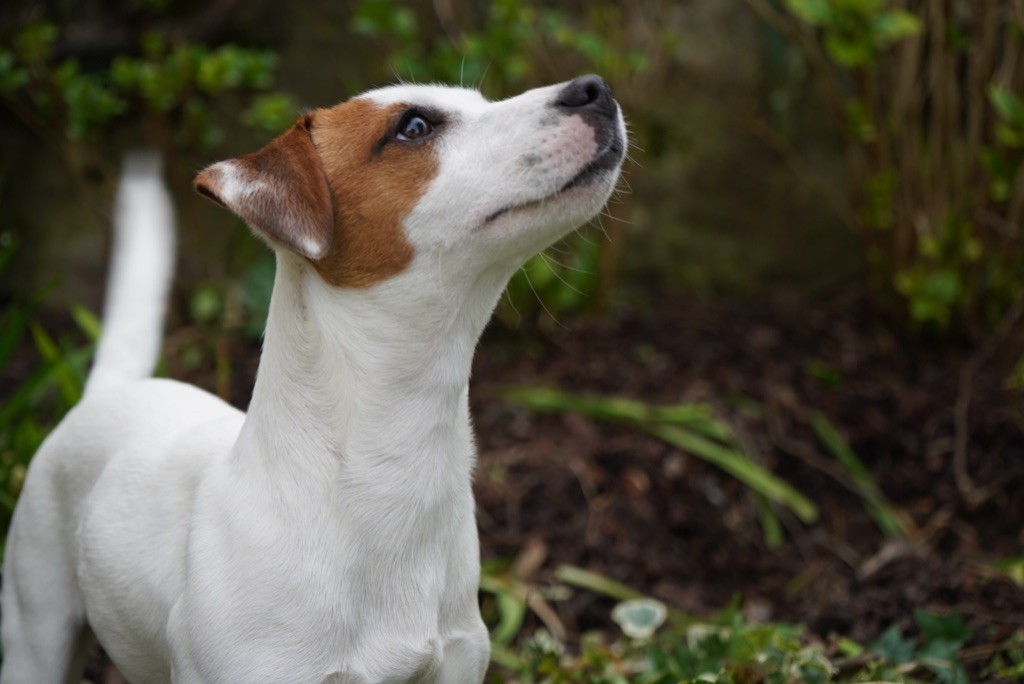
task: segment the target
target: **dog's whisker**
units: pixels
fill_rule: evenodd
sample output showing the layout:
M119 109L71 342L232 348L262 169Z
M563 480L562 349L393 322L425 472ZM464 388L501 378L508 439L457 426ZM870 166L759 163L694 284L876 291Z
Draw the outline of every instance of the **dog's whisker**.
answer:
M516 316L516 328L522 323L522 315L516 306L508 287L506 287L504 291L504 296L506 300ZM522 268L519 270L523 270Z
M578 268L557 260L552 257L547 257L552 263L565 270L591 276L596 275L596 273L588 270ZM544 256L543 252L540 256Z
M637 226L636 222L621 218L614 215L606 211L602 211L600 215L601 216L625 225L630 226Z
M482 86L491 66L492 62L489 60L483 71L477 84L477 90L483 90Z
M548 262L551 271L560 282L574 292L585 297L589 295L581 291L566 280L559 272L560 268L566 270L582 272L571 268L554 260L550 260L542 251L540 254L541 258Z
M534 286L528 272L524 268L523 272L527 282L538 302L542 308L556 325L566 330L570 329L563 324L558 319L550 310L545 303Z
M611 237L609 233L603 223L601 213L592 218L592 225L595 225L602 234L607 242L611 242Z

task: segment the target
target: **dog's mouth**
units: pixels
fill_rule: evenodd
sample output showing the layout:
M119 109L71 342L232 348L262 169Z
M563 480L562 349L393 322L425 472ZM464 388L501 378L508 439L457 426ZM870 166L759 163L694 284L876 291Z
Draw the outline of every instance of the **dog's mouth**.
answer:
M605 173L614 170L622 160L624 148L624 141L617 129L612 139L604 149L597 154L574 176L556 191L543 197L525 202L506 206L488 215L480 228L486 227L497 219L511 212L538 206L545 203L574 188L590 185Z

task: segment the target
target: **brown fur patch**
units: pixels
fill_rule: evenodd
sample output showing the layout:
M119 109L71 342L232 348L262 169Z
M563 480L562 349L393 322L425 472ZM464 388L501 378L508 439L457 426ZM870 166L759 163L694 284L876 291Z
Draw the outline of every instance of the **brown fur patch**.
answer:
M336 286L360 287L367 286L401 272L412 261L413 249L403 232L402 221L410 213L437 172L438 161L429 143L404 143L393 140L375 152L375 146L387 133L394 119L404 109L403 105L380 106L369 100L353 99L329 109L316 110L313 114L312 137L329 184L334 210L334 236L328 253L322 258L311 262L326 282Z
M216 164L202 171L193 183L198 192L233 211L270 239L306 256L318 256L320 251L325 252L332 239L334 221L329 187L309 133L310 118L305 116L299 118L291 128L257 152L242 156L228 163L230 169L225 171L225 164ZM234 175L236 184L246 184L250 190L244 194L225 192L225 173Z

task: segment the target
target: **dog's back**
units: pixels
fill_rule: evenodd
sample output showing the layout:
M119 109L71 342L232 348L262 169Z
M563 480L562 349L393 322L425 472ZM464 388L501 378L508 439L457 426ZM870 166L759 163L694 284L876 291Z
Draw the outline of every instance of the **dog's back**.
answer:
M131 577L126 562L165 563L158 551L182 556L184 540L139 535L150 548L125 549L122 558L97 558L84 565L79 553L90 537L81 534L83 518L93 515L112 516L116 528L143 524L139 510L158 516L173 513L138 502L153 485L172 490L200 466L174 459L173 435L189 429L200 435L202 423L216 424L221 440L207 440L207 448L227 452L244 415L208 393L185 384L148 377L156 364L174 253L174 220L170 196L161 177L161 161L154 152L127 155L116 201L114 248L104 314L104 328L83 399L48 437L33 460L7 539L4 567L2 633L5 657L1 679L4 683L77 681L90 639L86 625L86 606L77 587L84 575L102 573L106 577ZM167 615L151 609L136 616L134 623L122 617L119 628L143 633L161 629ZM89 500L97 490L128 479L136 484L107 499L115 505L90 511ZM182 527L150 522L148 528L180 534ZM114 509L119 501L132 515L121 515ZM197 459L203 451L186 449L183 453ZM180 496L178 515L188 508ZM131 592L131 584L123 584L117 591ZM65 663L54 654L72 654ZM165 567L180 569L180 560Z

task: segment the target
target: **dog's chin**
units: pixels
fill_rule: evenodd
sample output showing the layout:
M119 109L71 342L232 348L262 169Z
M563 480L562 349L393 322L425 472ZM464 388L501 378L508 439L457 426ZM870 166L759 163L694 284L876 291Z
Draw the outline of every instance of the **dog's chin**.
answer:
M549 212L557 212L564 204L570 208L587 204L590 199L595 205L580 222L584 222L597 213L610 196L618 177L624 157L624 140L617 134L612 141L571 177L561 184L555 192L536 199L517 203L511 203L488 214L477 230L487 230L507 217L523 216L528 215L541 216Z
M520 206L503 214L488 225L487 234L499 240L504 246L500 251L520 263L542 251L569 233L597 216L613 191L618 178L619 170L617 166L591 174L586 183L573 185L562 191L543 200Z

